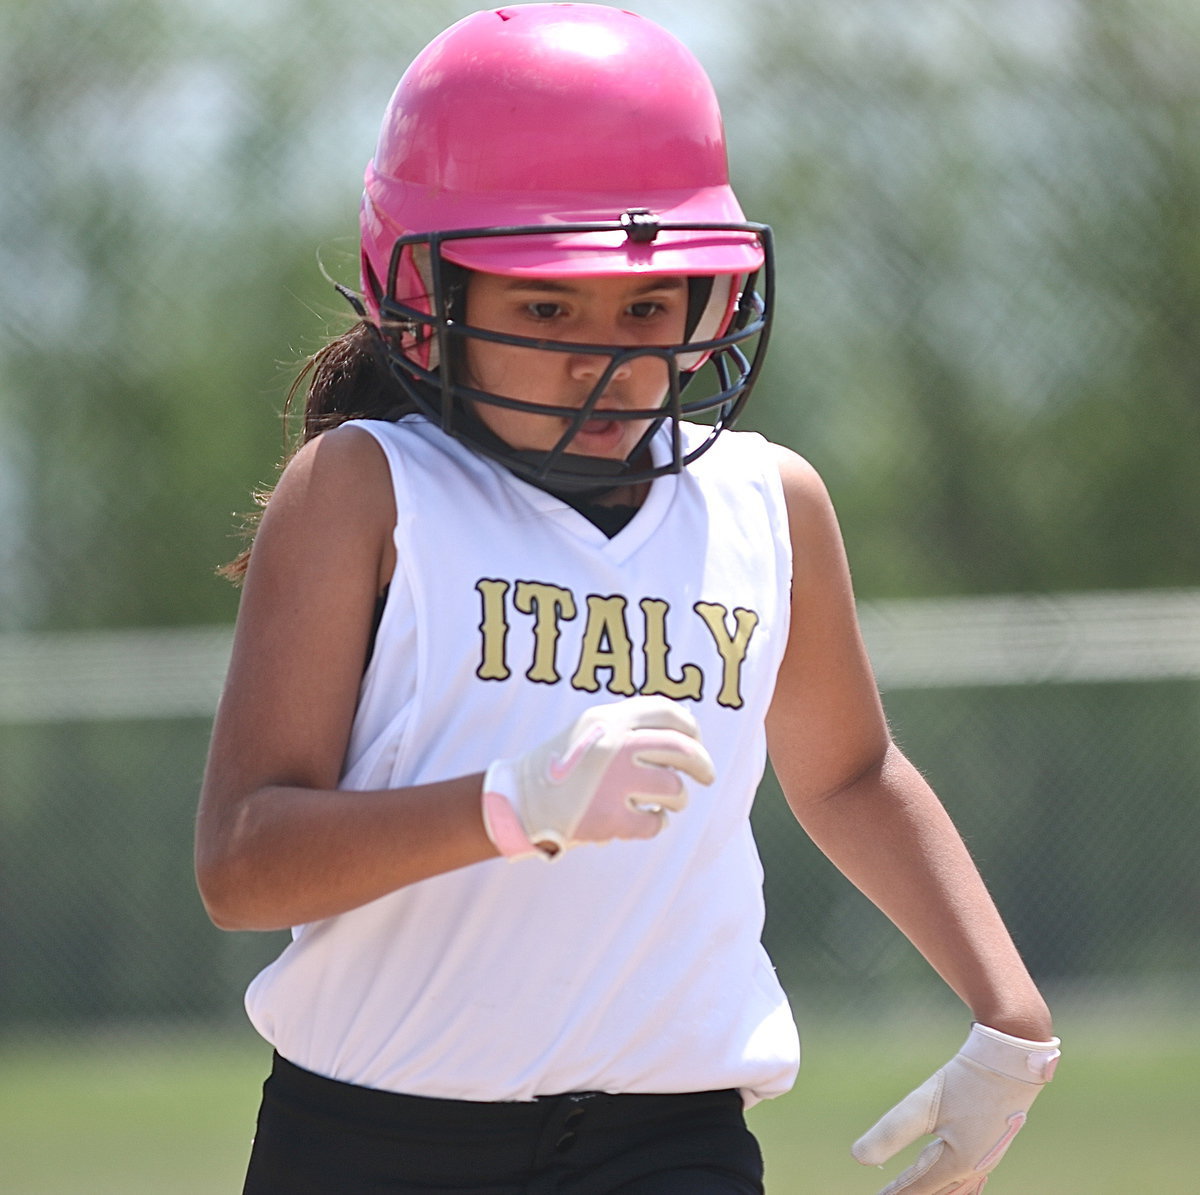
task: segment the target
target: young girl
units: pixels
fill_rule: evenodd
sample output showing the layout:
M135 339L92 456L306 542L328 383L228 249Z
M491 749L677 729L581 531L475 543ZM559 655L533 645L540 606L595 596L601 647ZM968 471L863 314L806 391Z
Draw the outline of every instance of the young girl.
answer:
M386 114L362 202L362 320L311 363L305 436L268 503L248 561L230 672L216 722L197 824L198 883L213 921L230 930L293 928L293 943L251 983L247 1011L273 1048L246 1192L561 1192L681 1195L762 1191L762 1162L742 1108L789 1089L800 1061L792 1015L761 944L761 871L748 816L768 751L794 814L829 857L892 918L969 1007L975 1022L962 1051L853 1147L858 1161L878 1165L927 1132L936 1140L887 1191L923 1195L978 1192L1021 1122L1058 1056L1048 1014L944 809L891 741L859 633L840 535L823 484L804 460L749 433L730 431L759 369L770 313L770 232L745 220L729 187L721 120L709 82L690 53L657 26L617 8L555 3L475 13L434 39L403 76Z

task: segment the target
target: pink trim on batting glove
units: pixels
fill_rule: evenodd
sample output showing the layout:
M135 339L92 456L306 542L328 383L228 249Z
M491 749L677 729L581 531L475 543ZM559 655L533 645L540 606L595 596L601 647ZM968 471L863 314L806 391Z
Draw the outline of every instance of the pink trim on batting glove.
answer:
M503 794L485 788L482 794L483 820L488 836L503 856L513 859L540 853L528 836L511 804Z
M1026 1121L1028 1115L1023 1112L1017 1112L1007 1118L1008 1129L991 1150L975 1164L974 1170L980 1171L988 1169L998 1162Z

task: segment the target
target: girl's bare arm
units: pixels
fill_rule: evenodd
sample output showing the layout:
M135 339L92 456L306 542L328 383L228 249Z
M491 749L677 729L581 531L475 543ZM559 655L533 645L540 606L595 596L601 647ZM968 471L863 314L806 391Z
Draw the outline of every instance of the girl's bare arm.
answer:
M394 501L386 462L376 442L362 430L346 426L307 443L290 462L263 516L245 580L228 677L217 714L201 796L196 834L196 871L201 894L213 922L228 929L273 929L296 925L352 909L414 881L495 856L480 813L480 775L395 791L355 792L336 790L346 753L377 595L394 568Z
M806 832L839 869L897 925L982 1023L1019 1037L1042 1040L1051 1037L1050 1015L1026 969L961 838L935 794L891 740L857 624L848 567L833 510L820 478L802 459L780 449L794 553L791 634L767 726L771 758L787 800Z

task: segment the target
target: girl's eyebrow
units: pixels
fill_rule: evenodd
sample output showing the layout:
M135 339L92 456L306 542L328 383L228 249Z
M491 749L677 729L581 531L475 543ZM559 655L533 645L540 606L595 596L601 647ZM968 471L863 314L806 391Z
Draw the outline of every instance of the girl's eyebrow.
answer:
M546 279L514 277L507 280L506 289L510 292L529 292L559 294L574 294L581 288L564 281ZM664 276L648 279L631 293L641 294L659 291L672 291L684 289L687 280L679 276Z
M510 292L531 291L550 293L569 293L574 289L567 284L554 281L532 278L509 278L504 288Z

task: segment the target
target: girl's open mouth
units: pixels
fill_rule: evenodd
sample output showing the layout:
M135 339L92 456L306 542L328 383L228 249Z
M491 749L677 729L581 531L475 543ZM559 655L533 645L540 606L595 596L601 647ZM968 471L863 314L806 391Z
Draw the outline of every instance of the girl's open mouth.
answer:
M572 444L576 449L585 446L587 453L594 455L603 455L620 447L625 441L629 424L625 421L595 415L583 423L573 437Z
M603 434L620 426L619 421L609 418L594 417L584 422L580 431L586 434L591 435Z

